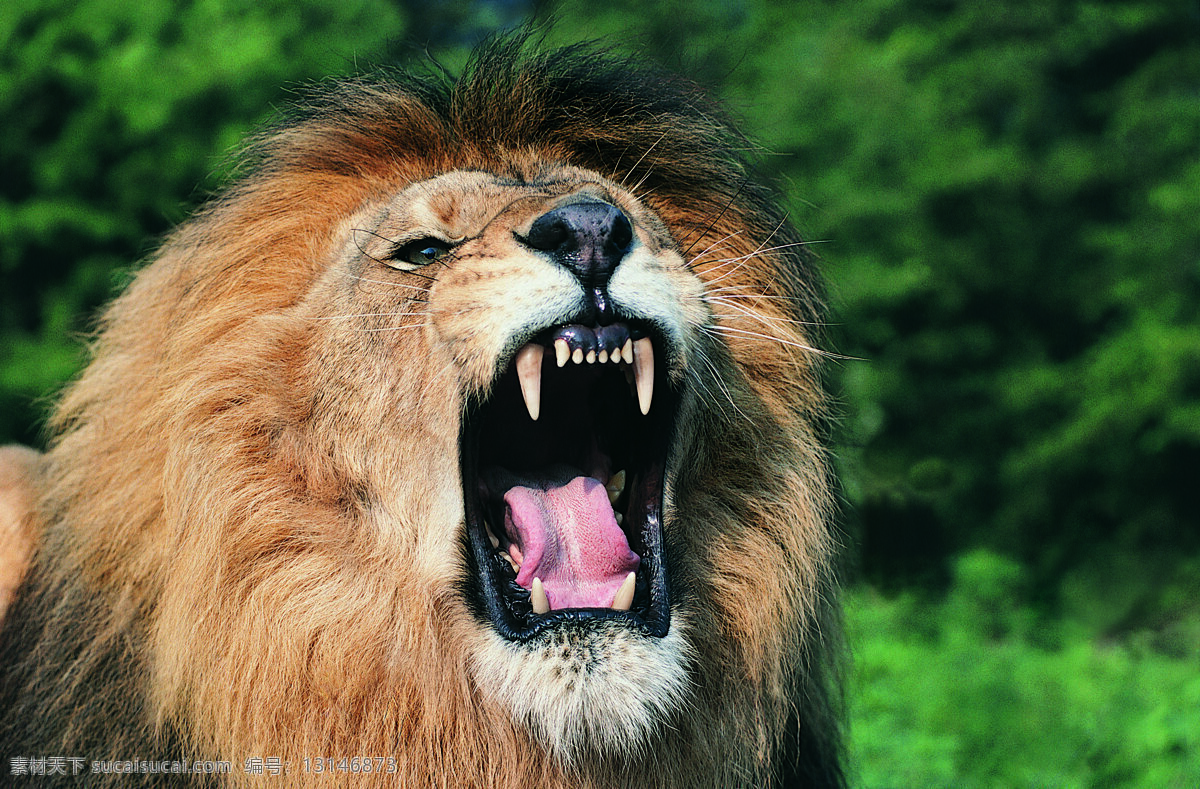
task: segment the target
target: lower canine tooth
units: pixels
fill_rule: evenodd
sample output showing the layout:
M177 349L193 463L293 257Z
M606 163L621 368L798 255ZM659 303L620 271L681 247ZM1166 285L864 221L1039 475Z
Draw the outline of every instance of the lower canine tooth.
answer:
M634 343L633 347L635 383L640 411L644 415L648 414L652 402L654 375L654 361L652 344L649 338L641 338Z
M636 581L636 572L630 572L621 586L618 590L614 598L612 606L613 610L626 611L630 609L633 599Z
M545 614L549 612L550 608L547 596L540 578L535 577L532 583L531 594L531 603L534 613L539 614Z
M540 375L544 349L541 345L530 343L522 347L517 355L515 364L523 397L529 414L532 420L537 421L540 411Z
M610 504L615 504L625 487L626 475L626 471L622 470L613 474L606 485L606 490Z

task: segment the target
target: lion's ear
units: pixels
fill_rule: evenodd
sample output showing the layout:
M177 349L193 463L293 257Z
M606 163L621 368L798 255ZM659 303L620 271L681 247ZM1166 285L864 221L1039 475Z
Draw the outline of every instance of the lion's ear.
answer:
M26 570L32 552L34 537L31 517L36 497L36 472L41 456L33 450L18 446L0 447L0 623Z

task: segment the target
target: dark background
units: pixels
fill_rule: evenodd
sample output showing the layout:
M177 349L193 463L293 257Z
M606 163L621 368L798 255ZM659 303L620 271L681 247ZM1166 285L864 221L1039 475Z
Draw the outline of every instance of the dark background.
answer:
M900 0L704 3L364 0L136 0L10 0L0 5L0 440L42 444L40 428L55 392L80 368L96 309L120 289L161 236L225 181L239 140L288 101L295 83L354 71L385 58L409 61L431 52L452 69L487 32L553 16L552 43L596 38L689 75L727 102L762 149L761 169L786 189L792 218L819 252L834 295L834 349L848 357L830 368L842 414L836 442L846 501L848 618L853 654L850 690L853 773L861 786L1196 786L1200 779L1200 154L1200 6L1193 0L1016 0L1001 3Z

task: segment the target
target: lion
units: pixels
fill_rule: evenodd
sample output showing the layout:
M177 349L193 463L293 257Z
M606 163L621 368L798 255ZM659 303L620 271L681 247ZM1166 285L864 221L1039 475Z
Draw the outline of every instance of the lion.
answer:
M687 81L584 45L552 50L515 35L482 45L458 77L384 70L312 87L284 119L254 139L235 183L174 232L104 314L87 367L57 405L44 458L23 457L8 518L34 547L3 626L0 731L8 757L64 756L87 761L70 781L119 782L101 763L128 759L147 783L245 786L286 785L501 787L842 786L833 500L822 377L824 304L812 257L747 158L748 145L721 111Z

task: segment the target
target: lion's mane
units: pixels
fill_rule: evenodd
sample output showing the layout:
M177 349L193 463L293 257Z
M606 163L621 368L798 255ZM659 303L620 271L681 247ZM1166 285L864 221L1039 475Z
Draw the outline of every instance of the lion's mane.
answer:
M822 436L826 407L819 380L821 300L808 253L748 164L745 143L691 85L630 62L575 47L542 53L518 36L484 46L458 78L385 72L315 87L285 120L256 139L236 185L179 228L104 315L91 363L58 406L29 531L41 537L2 634L0 728L6 756L82 756L88 759L230 759L232 783L268 780L242 771L247 757L278 757L288 763L289 782L476 787L841 785L836 668L837 623L830 569L830 486ZM660 217L706 290L712 324L701 334L688 384L692 397L670 481L675 501L665 528L674 604L686 611L687 684L679 703L629 748L555 755L534 728L481 690L465 641L485 626L461 595L465 563L458 545L432 545L422 523L461 520L457 443L462 404L415 338L388 368L359 362L379 334L338 332L338 322L306 319L304 309L362 208L447 171L528 172L540 162L589 170L624 186ZM396 773L318 775L302 768L304 757L395 757Z

